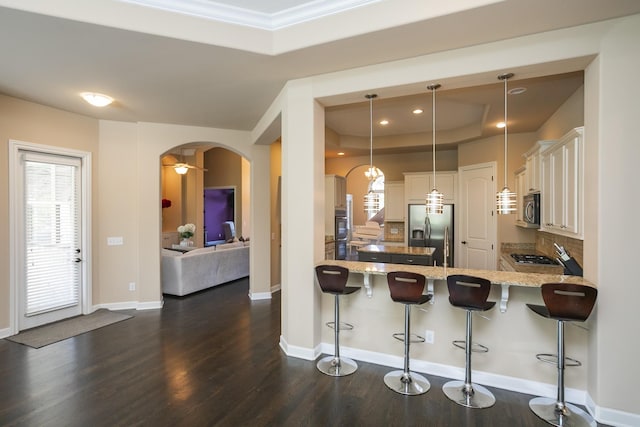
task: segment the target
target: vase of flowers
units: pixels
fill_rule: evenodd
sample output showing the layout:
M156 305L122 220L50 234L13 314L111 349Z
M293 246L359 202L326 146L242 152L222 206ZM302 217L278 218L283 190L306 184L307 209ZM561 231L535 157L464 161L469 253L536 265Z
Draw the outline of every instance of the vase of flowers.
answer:
M177 228L181 238L180 245L183 246L192 246L193 242L191 241L191 237L193 237L195 233L196 228L194 224L188 223L189 224L182 225Z

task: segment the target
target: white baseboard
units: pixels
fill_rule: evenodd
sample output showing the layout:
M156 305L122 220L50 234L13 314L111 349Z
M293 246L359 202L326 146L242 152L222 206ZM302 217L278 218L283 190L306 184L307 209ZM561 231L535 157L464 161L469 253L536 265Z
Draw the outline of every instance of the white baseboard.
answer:
M258 300L271 299L273 294L280 291L281 289L280 283L276 285L272 286L271 285L270 292L253 293L249 292L249 296L251 300Z
M271 292L251 293L250 291L249 296L249 297L252 301L261 300L268 300L272 298L272 296Z
M640 426L640 414L635 414L614 409L604 408L595 404L591 398L591 396L587 394L587 402L585 405L594 418L600 423L613 426L626 427Z
M296 346L292 346L288 344L281 334L279 344L281 348L287 356L295 357L306 360L314 360L321 354L320 345L314 349L310 349Z
M116 311L119 310L142 310L161 309L163 306L163 301L140 302L136 301L127 301L129 302L108 303L102 304L98 304L93 307L93 311L98 309L103 308Z
M557 390L557 385L473 370L473 382L488 386L516 392L551 398L556 398ZM565 388L565 398L567 402L585 406L598 422L614 426L640 426L640 415L597 406L586 391L572 388ZM341 355L359 361L372 363L397 369L403 369L405 360L400 356L357 349L341 346L340 350ZM459 380L464 380L464 368L412 359L410 362L412 371ZM288 356L309 360L314 360L322 354L334 354L334 344L322 343L314 349L289 346L281 335L280 346Z

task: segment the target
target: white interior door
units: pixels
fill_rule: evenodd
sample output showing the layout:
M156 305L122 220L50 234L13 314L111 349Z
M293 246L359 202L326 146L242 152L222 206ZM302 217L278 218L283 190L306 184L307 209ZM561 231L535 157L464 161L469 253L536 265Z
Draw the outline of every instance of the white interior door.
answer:
M40 153L21 150L18 155L17 236L18 258L16 275L18 286L18 329L22 330L81 314L83 298L82 225L81 175L82 162L81 158Z
M496 185L493 179L495 172L495 163L488 163L469 166L461 168L459 172L460 180L460 202L461 208L460 217L459 246L458 250L459 256L459 268L495 270L496 266L495 248L497 243L497 223L495 213L495 203Z

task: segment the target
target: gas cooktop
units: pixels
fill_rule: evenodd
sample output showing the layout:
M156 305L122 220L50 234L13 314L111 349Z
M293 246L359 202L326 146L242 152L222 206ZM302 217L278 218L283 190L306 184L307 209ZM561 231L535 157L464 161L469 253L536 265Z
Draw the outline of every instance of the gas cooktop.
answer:
M559 265L556 261L548 257L543 255L527 254L511 254L511 256L517 264L527 264L548 265Z

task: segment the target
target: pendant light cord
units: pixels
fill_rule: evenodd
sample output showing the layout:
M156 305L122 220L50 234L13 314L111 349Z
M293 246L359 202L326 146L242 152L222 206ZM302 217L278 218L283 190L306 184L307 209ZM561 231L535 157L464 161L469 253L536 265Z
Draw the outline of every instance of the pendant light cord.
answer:
M509 77L505 76L504 81L504 186L507 187L507 140L508 136L507 127L507 81Z
M433 175L433 189L436 189L436 165L435 167L436 161L436 129L435 125L436 121L436 114L435 105L436 91L439 85L434 85L432 91L432 153Z
M373 106L372 108L373 99L377 97L377 94L368 94L364 96L369 100L370 126L370 161L369 174L370 188L371 186L371 181L375 180L375 175L373 169L373 160L372 162L373 154Z
M372 109L373 95L369 95L370 128L370 166L369 171L371 175L370 174L372 180L373 177L373 164L372 160L373 140L373 118Z

